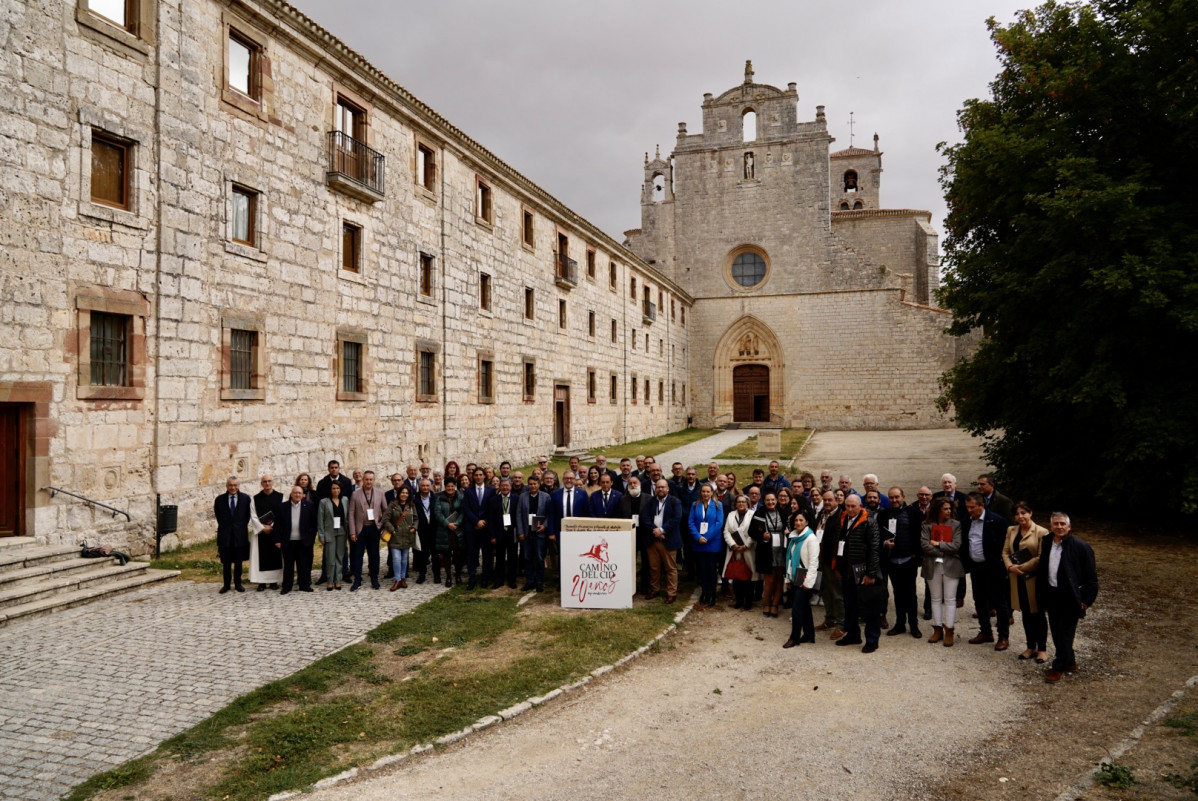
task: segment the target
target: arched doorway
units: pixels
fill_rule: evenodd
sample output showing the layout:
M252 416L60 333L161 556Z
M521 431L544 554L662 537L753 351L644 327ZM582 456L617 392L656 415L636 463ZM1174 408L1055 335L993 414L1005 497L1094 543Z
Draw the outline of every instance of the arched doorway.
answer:
M734 367L733 372L734 395L733 400L733 422L770 422L770 369L764 364L746 364Z

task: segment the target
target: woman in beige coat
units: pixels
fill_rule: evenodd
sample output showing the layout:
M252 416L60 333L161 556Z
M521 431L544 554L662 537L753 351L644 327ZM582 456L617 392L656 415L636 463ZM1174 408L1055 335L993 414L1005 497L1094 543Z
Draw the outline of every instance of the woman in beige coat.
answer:
M735 559L743 559L748 566L750 573L750 580L732 580L735 599L734 608L748 610L752 608L753 592L753 580L761 578L755 568L754 544L748 530L754 517L748 510L748 500L746 496L741 495L736 498L735 508L726 516L723 535L728 548L726 553L725 572L729 563Z
M1003 550L1003 562L1009 574L1012 610L1020 610L1021 618L1027 641L1027 649L1017 657L1022 660L1034 658L1038 664L1043 664L1047 657L1047 623L1045 611L1036 606L1036 574L1040 556L1041 542L1049 533L1046 529L1032 522L1033 509L1025 502L1021 501L1015 504L1015 519L1018 524L1008 529Z

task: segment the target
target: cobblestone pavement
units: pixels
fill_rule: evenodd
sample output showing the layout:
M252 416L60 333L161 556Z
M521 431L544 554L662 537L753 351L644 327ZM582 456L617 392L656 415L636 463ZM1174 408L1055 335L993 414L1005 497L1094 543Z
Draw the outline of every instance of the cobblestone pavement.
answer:
M160 742L196 724L248 691L291 673L345 645L381 623L445 591L444 586L428 583L395 592L369 590L369 583L358 593L318 591L280 596L276 591L218 594L218 585L172 582L0 629L0 798L33 801L59 798L76 784L150 750Z

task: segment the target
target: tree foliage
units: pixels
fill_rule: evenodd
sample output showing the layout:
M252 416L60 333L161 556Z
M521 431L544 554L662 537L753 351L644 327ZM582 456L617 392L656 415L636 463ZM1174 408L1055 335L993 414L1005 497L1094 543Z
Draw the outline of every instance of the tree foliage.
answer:
M953 332L982 331L978 349L946 374L942 403L953 403L960 426L987 437L986 451L1010 490L1045 500L1114 506L1143 505L1146 491L1161 512L1198 511L1198 166L1195 156L1198 87L1198 3L1193 0L1095 0L1085 5L1050 2L1004 26L988 20L1001 65L988 99L968 101L958 115L963 142L940 148L948 159L941 178L947 201L946 274L940 302L954 312Z

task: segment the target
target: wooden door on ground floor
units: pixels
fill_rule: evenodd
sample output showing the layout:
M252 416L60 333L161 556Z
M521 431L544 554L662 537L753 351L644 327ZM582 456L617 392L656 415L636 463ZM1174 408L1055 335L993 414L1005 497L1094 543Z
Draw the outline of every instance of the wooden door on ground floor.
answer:
M770 422L770 379L768 366L757 364L737 365L733 370L733 422Z
M0 407L0 536L24 535L25 470L23 424L23 407L19 404L2 403Z
M569 385L556 385L554 395L554 443L556 447L568 447L570 442L570 424Z

